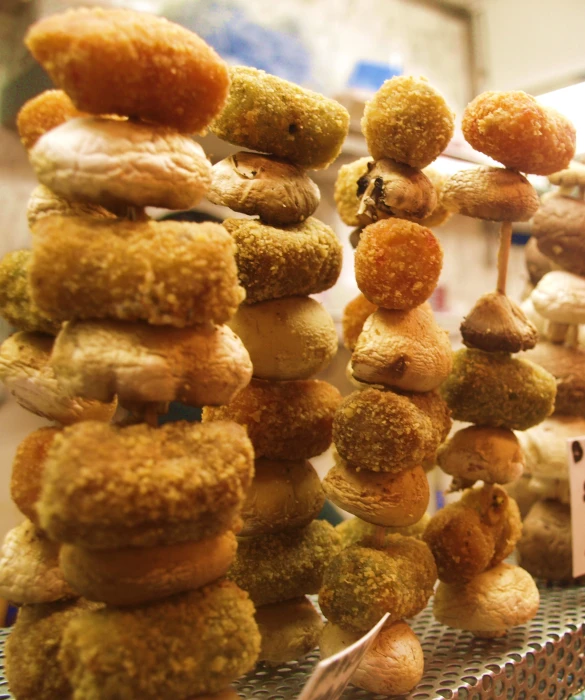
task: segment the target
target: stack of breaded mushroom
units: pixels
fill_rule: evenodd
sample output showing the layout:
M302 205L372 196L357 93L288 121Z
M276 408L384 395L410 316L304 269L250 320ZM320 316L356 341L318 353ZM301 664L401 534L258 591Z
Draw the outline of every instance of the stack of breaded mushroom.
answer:
M504 562L522 535L519 508L502 486L520 477L525 461L514 430L524 431L544 420L553 411L556 389L554 377L533 362L512 356L535 346L538 332L519 307L506 296L506 280L513 221L527 221L538 208L538 198L530 182L520 173L549 174L571 159L575 145L575 131L562 115L544 108L523 92L483 92L467 106L463 116L463 135L473 147L502 163L505 167L485 167L460 172L446 181L442 195L444 206L465 215L501 223L497 290L481 297L460 326L465 348L456 353L453 370L441 389L455 419L475 424L456 432L438 454L438 465L454 478L454 489L465 489L461 500L436 513L423 535L434 554L441 582L434 599L434 614L439 621L482 637L503 636L510 627L530 621L540 605L538 590L528 571ZM477 481L483 481L483 486L470 489Z
M438 574L431 552L422 540L404 534L421 535L430 494L424 466L433 463L436 451L451 427L448 407L436 391L452 369L452 352L447 333L437 326L428 300L436 286L442 266L442 248L430 229L410 219L422 220L433 212L437 199L434 185L422 171L442 152L453 134L453 115L440 94L423 79L405 77L388 80L365 107L362 127L372 159L365 162L366 172L360 175L360 160L341 174L337 186L337 199L371 222L361 230L355 256L356 281L365 299L360 304L373 307L360 333L359 309L346 315L356 319L350 373L359 390L346 397L336 412L333 431L336 463L324 480L325 493L334 503L360 518L343 539L351 543L329 564L318 600L328 621L320 642L322 655L329 655L354 642L388 612L390 617L352 682L374 693L401 694L413 689L423 673L422 647L405 620L422 611L431 595Z
M28 332L11 337L1 349L3 373L19 399L50 418L74 425L39 430L20 446L14 467L13 492L17 505L30 520L7 537L0 569L3 596L24 605L7 645L7 676L17 700L160 698L179 700L216 693L254 666L261 640L248 595L224 577L234 558L241 509L253 475L253 448L243 427L229 420L205 425L180 422L157 427L156 412L171 400L198 406L227 403L251 379L252 365L242 342L227 325L244 295L237 278L234 241L222 226L148 220L143 207L190 208L204 195L211 181L211 167L200 148L187 134L201 131L223 107L230 82L226 65L198 36L160 18L124 10L79 10L44 19L30 29L26 44L63 92L45 93L24 108L18 125L42 185L30 205L33 253L16 253L3 263L3 272L11 281L2 304L10 319ZM135 413L124 425L110 423L116 398ZM56 340L29 331L58 331Z
M349 117L344 108L334 101L253 68L236 67L231 70L231 87L226 107L210 128L221 139L268 155L248 151L238 152L213 166L212 184L207 196L213 202L233 209L249 218L227 218L223 224L236 242L239 279L246 292L246 300L229 324L241 338L251 356L254 379L227 406L204 408L203 421L211 426L215 420L233 420L246 426L255 451L255 474L243 512L244 525L238 540L238 553L227 576L247 591L257 607L257 620L262 636L261 660L274 665L302 657L316 646L323 622L305 595L319 591L324 569L338 549L338 537L329 523L315 520L325 500L320 480L309 459L323 453L330 445L334 413L342 397L328 382L312 379L335 355L338 343L334 322L322 305L310 296L333 286L341 270L341 246L333 230L312 216L319 203L321 193L306 171L327 167L337 157L347 132Z

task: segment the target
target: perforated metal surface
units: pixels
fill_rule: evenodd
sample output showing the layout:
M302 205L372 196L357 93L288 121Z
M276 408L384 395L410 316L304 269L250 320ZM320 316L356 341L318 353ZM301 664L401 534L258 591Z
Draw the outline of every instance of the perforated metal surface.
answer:
M537 616L529 625L512 630L505 639L493 640L477 640L470 635L445 628L434 620L429 607L412 622L421 640L425 654L425 674L419 686L408 696L409 700L509 700L540 700L544 698L563 700L572 697L585 686L585 587L562 587L551 586L541 588L541 605ZM292 662L276 669L260 665L235 685L242 698L259 698L263 700L292 700L299 695L313 667L318 662L318 653L312 653L303 662ZM0 700L11 699L3 673L3 649L7 631L0 629ZM350 687L344 693L343 700L383 700L384 696L378 696Z

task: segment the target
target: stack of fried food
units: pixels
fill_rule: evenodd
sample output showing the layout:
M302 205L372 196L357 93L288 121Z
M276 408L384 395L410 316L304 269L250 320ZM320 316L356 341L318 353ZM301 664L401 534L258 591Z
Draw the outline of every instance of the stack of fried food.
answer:
M337 157L347 132L349 117L342 105L254 68L234 67L230 71L231 83L227 105L210 127L218 137L242 147L269 154L240 151L213 166L211 187L207 195L212 202L228 207L249 218L227 218L223 224L235 241L239 279L246 292L246 301L228 324L240 336L252 359L254 379L225 406L204 408L204 425L211 427L219 420L232 420L245 426L255 450L255 474L242 515L244 524L238 539L238 553L227 576L248 592L257 609L257 618L262 637L261 660L273 665L300 658L316 646L323 622L306 595L318 592L325 567L339 549L339 539L330 523L315 520L325 500L318 474L308 460L324 452L331 442L333 416L341 398L336 388L323 381L312 379L335 355L338 343L334 322L322 305L309 296L330 288L338 278L342 261L341 246L333 230L312 216L320 200L319 190L306 171L324 168Z
M524 468L524 458L514 430L524 431L538 424L553 412L556 389L554 377L533 362L512 355L535 347L538 332L519 307L506 296L506 280L513 221L527 221L539 207L536 192L522 173L549 174L571 159L575 146L575 129L562 115L542 107L524 92L486 92L468 104L463 116L463 135L473 147L502 163L505 167L483 167L458 173L445 182L441 199L447 208L478 219L502 222L498 260L497 291L481 296L460 327L465 348L456 353L453 371L441 389L455 419L475 424L457 431L438 454L438 465L454 478L453 490L465 489L460 500L435 514L423 535L436 559L440 582L434 601L434 615L439 621L482 637L503 636L510 627L527 622L536 614L539 603L538 589L527 570L503 562L521 537L521 520L518 506L501 486L519 478ZM471 488L479 480L484 486Z
M320 642L322 655L329 655L354 642L388 612L391 617L351 682L374 693L401 694L410 691L422 677L424 663L421 644L405 620L419 613L427 604L438 574L429 548L420 538L430 495L425 467L434 463L436 451L452 426L447 406L436 391L452 369L452 352L447 333L437 326L428 300L438 283L443 253L437 238L427 226L416 222L432 215L437 203L435 187L422 170L443 151L453 132L453 115L441 95L424 80L406 77L388 80L366 106L362 126L373 161L354 163L341 173L336 186L338 205L343 214L344 203L366 225L361 232L355 255L356 281L363 295L346 311L345 335L353 350L349 373L359 389L345 398L336 412L333 430L335 464L323 481L327 498L358 518L341 529L345 547L327 568L318 600L328 621Z
M22 404L69 427L48 427L29 436L17 451L12 480L13 498L28 520L7 536L0 565L1 595L23 605L7 646L7 676L17 700L144 698L178 700L217 693L254 666L261 640L248 595L224 577L235 556L241 511L253 474L253 448L244 428L228 420L207 425L179 422L157 427L156 414L172 399L195 405L227 403L251 379L252 365L242 342L227 325L245 294L238 282L234 241L221 225L151 221L143 207L189 208L203 196L211 181L211 167L199 146L186 134L201 131L223 107L230 82L226 65L198 36L160 18L124 10L81 9L44 19L29 30L27 45L61 90L44 94L24 107L19 120L20 133L43 187L34 193L29 210L33 240L33 252L19 252L2 261L4 315L21 330L0 349L3 376ZM124 425L110 423L117 399L135 413Z

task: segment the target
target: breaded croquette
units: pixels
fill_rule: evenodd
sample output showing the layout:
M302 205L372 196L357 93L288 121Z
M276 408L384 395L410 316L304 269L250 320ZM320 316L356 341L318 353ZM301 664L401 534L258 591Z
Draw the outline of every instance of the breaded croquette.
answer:
M231 238L221 226L208 222L199 224L173 221L136 221L54 216L42 219L36 223L33 233L33 255L29 270L32 299L53 320L112 318L135 321L143 320L155 325L171 325L181 327L209 322L223 323L232 316L243 297L243 290L237 285L237 271L234 259L235 246Z
M336 178L334 190L334 198L339 215L343 222L350 226L359 226L363 223L357 212L360 205L360 199L357 194L358 190L358 180L368 173L368 164L373 161L371 157L367 156L340 167ZM369 220L364 223L371 223Z
M387 537L383 548L374 548L371 541L363 546L356 545L346 548L331 561L325 573L319 596L319 604L327 619L347 629L365 632L375 625L386 612L390 613L388 623L414 616L424 608L432 594L437 575L436 567L431 552L425 543L414 538L394 535Z
M345 548L355 544L363 545L364 542L371 541L377 530L376 526L366 522L357 517L353 517L346 520L336 526L336 532L340 535L342 548ZM430 515L425 514L418 522L410 526L398 527L385 527L385 539L390 535L398 534L404 536L413 537L417 539L421 539L430 519Z
M516 502L498 485L466 490L460 500L438 511L432 518L425 531L423 538L430 548L435 558L440 580L449 583L471 580L475 576L501 562L513 551L522 531L521 517Z
M226 106L210 127L211 131L222 140L253 150L272 154L290 161L307 169L319 169L327 167L339 154L349 128L349 115L346 109L337 102L256 68L240 66L230 68L231 82Z
M254 618L254 608L247 595L231 582L221 580L200 589L170 597L162 601L128 609L104 608L77 616L66 628L59 654L59 660L74 689L73 700L102 700L106 698L139 698L143 700L182 700L191 696L217 692L254 666L260 649L260 636Z
M305 528L254 537L239 538L236 559L228 573L228 577L249 593L250 597L256 606L279 602L318 592L321 585L324 572L331 560L340 551L340 540L334 528L327 522L320 520L315 520Z
M342 319L342 325L343 339L345 347L350 350L354 349L359 336L368 317L376 311L378 307L367 299L361 292L360 294L349 302L344 309Z
M92 421L86 421L66 429L55 438L47 456L43 489L37 507L42 528L54 539L88 548L107 549L135 546L144 547L201 539L238 526L240 509L253 474L253 454L251 445L242 427L233 423L219 422L207 425L180 422L168 423L159 428L152 428L143 423L122 428Z
M222 224L236 243L236 261L240 283L246 291L246 303L254 303L270 299L315 294L330 288L335 284L341 271L342 259L342 247L334 231L329 226L311 216L304 223L280 229L268 226L256 220L226 218Z
M297 380L285 382L274 382L252 379L251 383L244 389L226 406L205 407L203 411L203 422L230 420L245 426L253 446L256 458L264 457L279 460L309 459L322 453L330 446L333 417L341 399L339 391L329 383L318 380Z
M31 149L42 135L68 120L84 115L75 106L67 94L61 90L46 90L25 103L17 115L17 127L22 143L27 150Z

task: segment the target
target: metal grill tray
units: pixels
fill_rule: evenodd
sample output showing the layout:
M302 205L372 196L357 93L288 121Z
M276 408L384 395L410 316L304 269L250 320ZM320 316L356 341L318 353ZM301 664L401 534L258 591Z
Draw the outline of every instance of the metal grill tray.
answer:
M413 626L422 642L425 655L425 674L417 688L408 696L408 700L440 700L447 699L470 700L539 700L543 698L558 700L574 697L585 685L585 587L541 585L541 604L538 614L530 624L513 630L505 638L493 640L478 640L468 633L451 630L436 622L429 607L413 620ZM235 684L241 698L268 700L292 700L298 697L313 667L318 662L318 652L313 652L302 661L289 663L277 668L259 665ZM0 700L11 699L3 672L3 645L9 630L0 630ZM344 700L357 699L381 700L387 696L377 696L349 686L343 696Z

